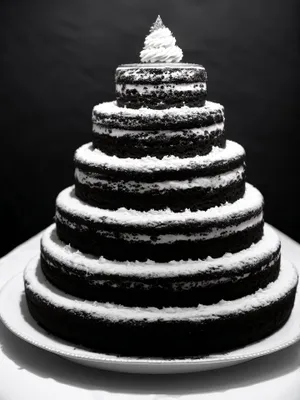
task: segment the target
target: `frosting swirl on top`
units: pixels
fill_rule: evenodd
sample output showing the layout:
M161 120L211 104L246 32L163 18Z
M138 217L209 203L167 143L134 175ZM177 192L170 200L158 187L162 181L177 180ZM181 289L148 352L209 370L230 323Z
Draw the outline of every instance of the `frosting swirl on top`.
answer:
M159 15L151 28L148 36L146 37L143 50L140 52L140 56L141 62L146 63L159 63L180 62L183 56L182 50L176 45L176 40L169 29L164 25Z

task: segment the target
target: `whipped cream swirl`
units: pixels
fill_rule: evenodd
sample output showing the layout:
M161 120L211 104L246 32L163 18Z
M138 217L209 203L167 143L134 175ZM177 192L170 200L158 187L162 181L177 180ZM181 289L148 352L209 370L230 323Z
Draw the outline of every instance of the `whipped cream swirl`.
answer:
M159 15L157 19L151 28L149 34L146 38L144 43L144 47L140 54L140 58L142 63L165 63L180 62L183 56L183 52L176 44L176 40L169 29L164 25Z

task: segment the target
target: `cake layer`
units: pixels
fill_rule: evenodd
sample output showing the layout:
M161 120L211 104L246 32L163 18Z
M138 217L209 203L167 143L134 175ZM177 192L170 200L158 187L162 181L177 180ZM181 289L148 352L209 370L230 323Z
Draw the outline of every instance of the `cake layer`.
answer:
M117 128L110 128L97 124L93 124L93 143L95 148L101 149L102 152L112 156L123 157L140 158L148 156L153 156L160 158L165 156L172 155L183 158L206 154L210 152L214 146L225 147L225 136L224 121L200 128L194 128L174 130L128 130Z
M116 88L116 97L118 106L122 107L135 108L147 107L153 109L161 109L186 106L193 107L200 107L204 105L207 93L207 89L206 85L207 79L207 75L204 67L196 64L178 63L148 63L146 64L128 64L122 65L117 68L115 76Z
M145 84L149 83L153 84L168 83L196 83L198 82L207 83L207 74L205 69L202 65L190 63L148 63L146 64L136 63L134 64L122 64L116 69L115 80L116 84Z
M236 252L246 248L261 239L263 232L263 198L258 190L247 184L244 197L233 203L211 208L205 211L196 211L186 210L182 212L174 212L169 209L159 210L152 210L145 212L130 209L120 208L114 211L91 206L81 201L75 196L74 187L67 188L59 194L56 203L56 219L58 236L65 242L82 251L110 259L125 260L146 260L165 261L187 259L200 259L209 256L217 257L227 252Z
M215 146L224 147L225 143L224 124L224 107L216 103L208 102L202 107L191 107L172 108L165 110L152 110L148 108L132 109L118 107L115 102L98 104L93 110L93 142L94 146L107 154L122 157L140 158L148 155L161 158L167 155L172 155L180 157L189 157L207 154Z
M234 254L227 254L221 258L190 261L175 261L167 263L156 263L152 261L142 262L119 262L84 254L60 241L56 233L55 226L51 225L45 232L41 242L41 263L42 269L47 279L64 292L86 299L132 306L152 306L156 307L177 306L196 306L200 304L213 304L223 299L227 300L236 299L252 293L266 286L277 278L280 265L280 242L277 236L271 228L265 227L264 235L260 241L249 248Z
M164 110L154 110L147 108L134 109L118 107L117 102L109 102L101 103L93 108L92 119L93 123L107 128L131 130L160 130L164 129L169 130L177 130L207 127L216 123L220 123L224 121L224 108L221 104L206 101L204 107L189 107L185 106L180 108L175 107Z
M161 159L154 157L144 157L139 159L131 158L125 158L114 156L109 156L98 149L94 149L91 143L86 144L80 147L75 153L74 161L75 167L83 171L105 175L109 176L112 180L132 180L153 183L158 181L175 180L188 180L198 177L204 177L221 174L242 166L245 161L245 152L242 146L234 142L228 140L224 149L215 146L210 153L204 156L199 156L183 158L177 157L173 155L166 156Z
M221 302L211 305L201 305L191 308L169 308L158 309L153 307L145 308L130 307L84 300L65 294L47 281L42 272L39 261L33 260L24 273L25 289L29 310L33 317L39 324L50 332L62 338L102 353L130 356L163 357L186 357L225 351L243 346L266 337L281 327L288 319L294 303L298 277L295 269L287 262L283 262L278 279L253 294L234 300Z
M205 209L228 202L232 203L243 196L245 188L245 167L244 162L245 154L242 147L232 142L228 142L226 149L214 148L208 155L182 159L174 157L169 160L165 158L161 160L154 158L149 158L134 160L108 156L96 149L90 144L84 145L75 152L75 192L78 197L89 204L109 209L116 209L121 207L137 209L143 211L151 209L163 209L167 207L174 211L182 211L188 208L192 210ZM151 169L151 163L156 168L156 174L148 174ZM181 165L181 169L176 169L177 162Z

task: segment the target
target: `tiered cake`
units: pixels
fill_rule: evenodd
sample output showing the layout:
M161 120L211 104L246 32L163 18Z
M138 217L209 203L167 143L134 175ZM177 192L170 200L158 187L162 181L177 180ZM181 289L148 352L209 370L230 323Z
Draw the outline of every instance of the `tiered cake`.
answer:
M48 331L64 339L100 352L130 356L187 357L230 350L263 338L277 330L287 321L293 306L297 283L297 273L289 263L280 259L280 242L273 230L263 225L263 199L259 191L245 181L245 152L241 146L225 139L223 105L206 101L207 77L205 69L200 65L181 63L182 53L171 33L158 18L145 41L140 64L121 65L116 72L116 101L96 105L93 111L93 142L82 146L75 153L75 185L59 193L56 204L56 224L47 229L42 239L40 260L32 262L24 273L25 289L29 310L36 321Z

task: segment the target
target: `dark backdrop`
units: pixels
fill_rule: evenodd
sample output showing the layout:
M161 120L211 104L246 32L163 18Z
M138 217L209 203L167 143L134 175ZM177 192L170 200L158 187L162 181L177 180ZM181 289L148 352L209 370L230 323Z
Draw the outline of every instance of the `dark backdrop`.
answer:
M91 110L95 103L114 99L114 70L118 64L138 61L138 55L149 28L158 14L174 33L184 53L184 61L200 63L207 68L209 79L209 99L225 104L227 136L241 143L247 149L248 179L263 192L266 202L266 219L300 242L299 175L298 137L299 133L299 72L298 29L299 13L297 0L188 0L174 1L160 0L111 0L9 1L2 0L0 21L1 61L1 175L0 216L2 233L0 252L4 253L51 223L53 218L55 197L60 190L72 183L73 167L72 162L73 152L77 147L91 138Z

